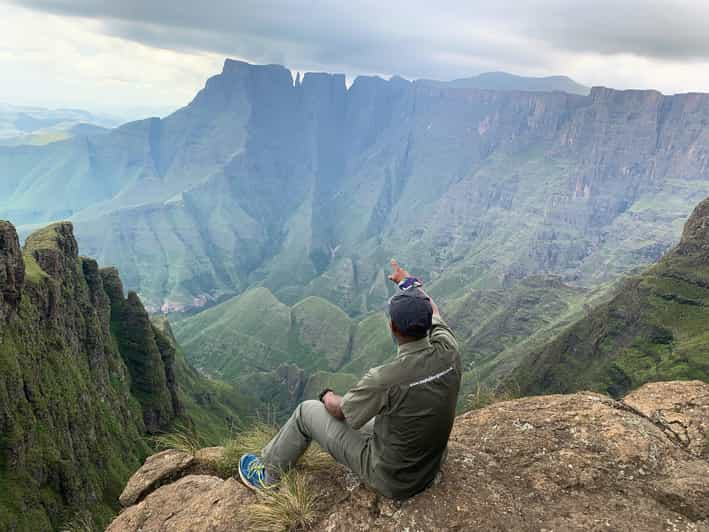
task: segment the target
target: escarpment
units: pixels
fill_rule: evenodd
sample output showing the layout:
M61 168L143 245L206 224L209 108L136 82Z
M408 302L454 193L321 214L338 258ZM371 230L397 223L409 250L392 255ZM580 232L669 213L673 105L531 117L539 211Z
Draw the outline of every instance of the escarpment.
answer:
M7 222L0 220L0 330L2 330L2 321L15 311L20 300L24 283L25 271L18 238L13 226Z
M58 223L29 235L22 250L15 229L9 222L0 222L0 530L55 530L80 511L104 520L113 513L121 486L149 452L144 437L147 432L167 429L181 410L173 373L174 350L160 349L155 338L156 333L135 293L124 298L116 271L101 272L95 260L79 257L71 223ZM153 371L143 380L136 382L145 367Z

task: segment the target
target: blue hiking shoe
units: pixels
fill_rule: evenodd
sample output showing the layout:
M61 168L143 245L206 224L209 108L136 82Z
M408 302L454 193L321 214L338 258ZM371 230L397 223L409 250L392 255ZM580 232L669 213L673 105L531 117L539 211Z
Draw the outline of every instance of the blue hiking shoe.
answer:
M259 457L253 454L244 454L239 461L239 474L242 481L246 486L254 490L268 489L270 486L267 480L267 474L265 466Z

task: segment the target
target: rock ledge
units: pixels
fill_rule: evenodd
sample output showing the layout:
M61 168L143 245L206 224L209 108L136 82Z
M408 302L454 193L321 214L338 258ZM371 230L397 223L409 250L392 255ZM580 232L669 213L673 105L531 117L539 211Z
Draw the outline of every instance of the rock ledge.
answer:
M439 480L425 492L402 503L384 499L358 483L339 465L324 474L314 473L313 485L327 502L313 530L323 531L435 531L452 530L587 531L592 530L709 531L709 462L705 453L709 444L709 384L695 381L648 384L629 395L623 403L591 392L525 398L499 403L458 416L451 439L449 456ZM211 475L188 475L170 484L164 485L119 515L107 530L113 532L144 531L229 531L242 529L255 496L235 479L224 480ZM152 468L155 456L143 466Z

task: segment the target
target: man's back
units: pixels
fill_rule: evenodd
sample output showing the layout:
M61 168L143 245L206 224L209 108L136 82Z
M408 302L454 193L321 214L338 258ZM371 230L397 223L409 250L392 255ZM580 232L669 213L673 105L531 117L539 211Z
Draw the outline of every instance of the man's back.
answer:
M321 391L318 401L308 400L301 402L278 433L262 450L261 457L248 452L239 459L239 473L243 482L252 489L263 489L278 481L280 473L291 469L313 441L383 495L399 499L407 498L425 489L433 480L441 465L455 415L455 409L462 373L457 343L451 331L442 320L437 306L421 288L423 282L411 276L392 259L393 274L388 277L397 284L398 291L389 301L387 309L391 334L400 347L397 356L391 363L370 370L343 398L330 389Z
M437 315L433 320L430 337L401 345L396 359L385 365L370 370L360 382L344 396L342 406L347 424L357 429L376 415L373 437L367 450L368 482L382 494L396 498L406 498L425 489L433 480L441 464L455 415L455 409L461 377L461 366L456 341L451 331Z

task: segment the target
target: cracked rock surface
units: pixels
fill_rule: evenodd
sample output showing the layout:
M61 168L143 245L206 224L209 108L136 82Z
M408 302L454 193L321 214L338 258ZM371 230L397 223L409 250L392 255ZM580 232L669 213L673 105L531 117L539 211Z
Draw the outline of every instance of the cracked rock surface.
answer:
M709 531L709 462L694 444L695 438L706 437L707 409L709 405L709 384L693 381L648 384L629 396L626 404L595 393L530 397L496 404L458 416L449 446L449 456L438 479L428 490L402 503L383 498L357 482L343 467L336 466L324 473L313 473L312 488L321 495L320 515L314 531L437 531L452 530L587 531L591 530L678 531ZM125 509L108 529L112 532L174 530L248 530L243 524L254 496L234 479L225 481L210 475L189 475L148 495L143 502ZM685 439L666 429L679 423L688 429Z
M705 458L709 458L709 387L701 381L692 381L688 382L650 383L625 397L624 402L656 422L667 432L675 437L692 453Z

